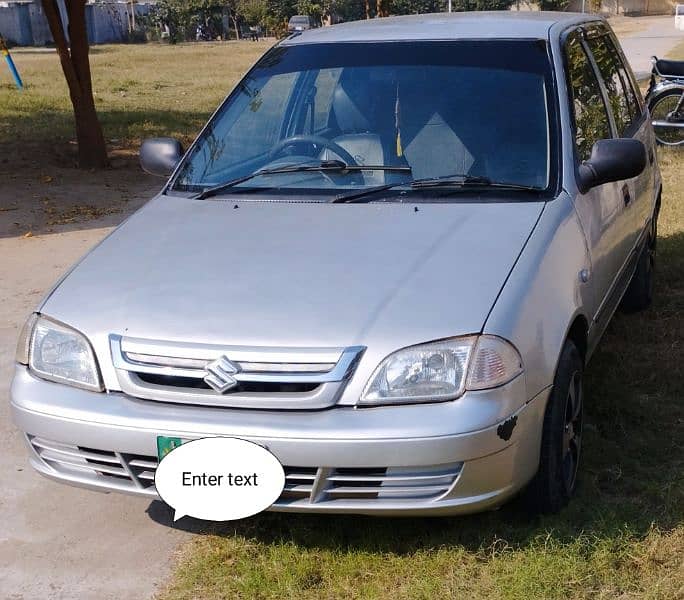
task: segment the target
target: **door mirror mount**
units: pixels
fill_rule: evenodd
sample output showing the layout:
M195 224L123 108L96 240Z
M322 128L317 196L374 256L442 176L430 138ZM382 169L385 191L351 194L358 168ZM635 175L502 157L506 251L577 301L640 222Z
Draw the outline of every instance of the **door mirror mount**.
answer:
M179 141L173 138L164 137L158 138L150 138L143 141L140 151L140 163L143 170L148 173L157 176L166 178L170 176L180 161L184 153L183 147Z
M644 169L646 165L646 151L644 145L641 141L629 138L599 140L593 145L590 158L582 163L579 167L578 178L578 187L581 193L585 193L592 188L610 182L630 179L639 175Z

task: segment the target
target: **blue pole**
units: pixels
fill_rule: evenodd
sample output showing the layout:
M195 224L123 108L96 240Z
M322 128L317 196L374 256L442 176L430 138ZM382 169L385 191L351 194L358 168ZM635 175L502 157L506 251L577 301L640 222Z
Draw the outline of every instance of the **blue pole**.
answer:
M23 90L23 83L17 69L11 56L3 40L0 40L0 52L4 56L11 74L12 74L16 86L19 90Z

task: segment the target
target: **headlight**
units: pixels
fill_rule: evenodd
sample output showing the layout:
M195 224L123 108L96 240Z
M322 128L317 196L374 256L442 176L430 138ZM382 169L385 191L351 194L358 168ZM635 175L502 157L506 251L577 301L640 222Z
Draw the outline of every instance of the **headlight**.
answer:
M360 405L370 405L433 402L452 400L459 397L467 390L481 390L503 385L521 373L523 369L518 351L509 342L494 336L482 335L456 338L405 348L386 357L372 375L359 401Z
M32 315L22 332L17 350L17 361L28 365L30 370L40 377L48 380L72 385L95 391L102 391L103 388L95 355L89 342L81 333L63 324L39 315Z

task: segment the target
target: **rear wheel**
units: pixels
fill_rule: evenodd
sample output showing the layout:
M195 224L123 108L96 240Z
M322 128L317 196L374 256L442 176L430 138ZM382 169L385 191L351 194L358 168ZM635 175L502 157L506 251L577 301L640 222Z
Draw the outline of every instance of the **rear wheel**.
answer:
M659 143L665 145L678 145L684 143L684 127L677 127L674 125L684 125L684 114L678 118L674 114L680 102L684 90L678 89L664 91L649 102L649 107L654 128L656 138ZM668 122L672 122L672 126L667 125ZM680 106L680 113L684 111Z
M568 501L576 489L578 467L580 458L583 426L583 361L577 348L573 342L568 340L563 347L553 385L546 409L543 428L539 470L525 492L527 504L534 512L551 513L558 512Z

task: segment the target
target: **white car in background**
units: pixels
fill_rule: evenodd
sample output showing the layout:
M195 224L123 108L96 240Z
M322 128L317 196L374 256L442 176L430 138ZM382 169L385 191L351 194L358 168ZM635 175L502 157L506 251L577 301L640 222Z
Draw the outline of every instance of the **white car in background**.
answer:
M675 27L676 29L684 31L684 4L677 4L675 7Z

